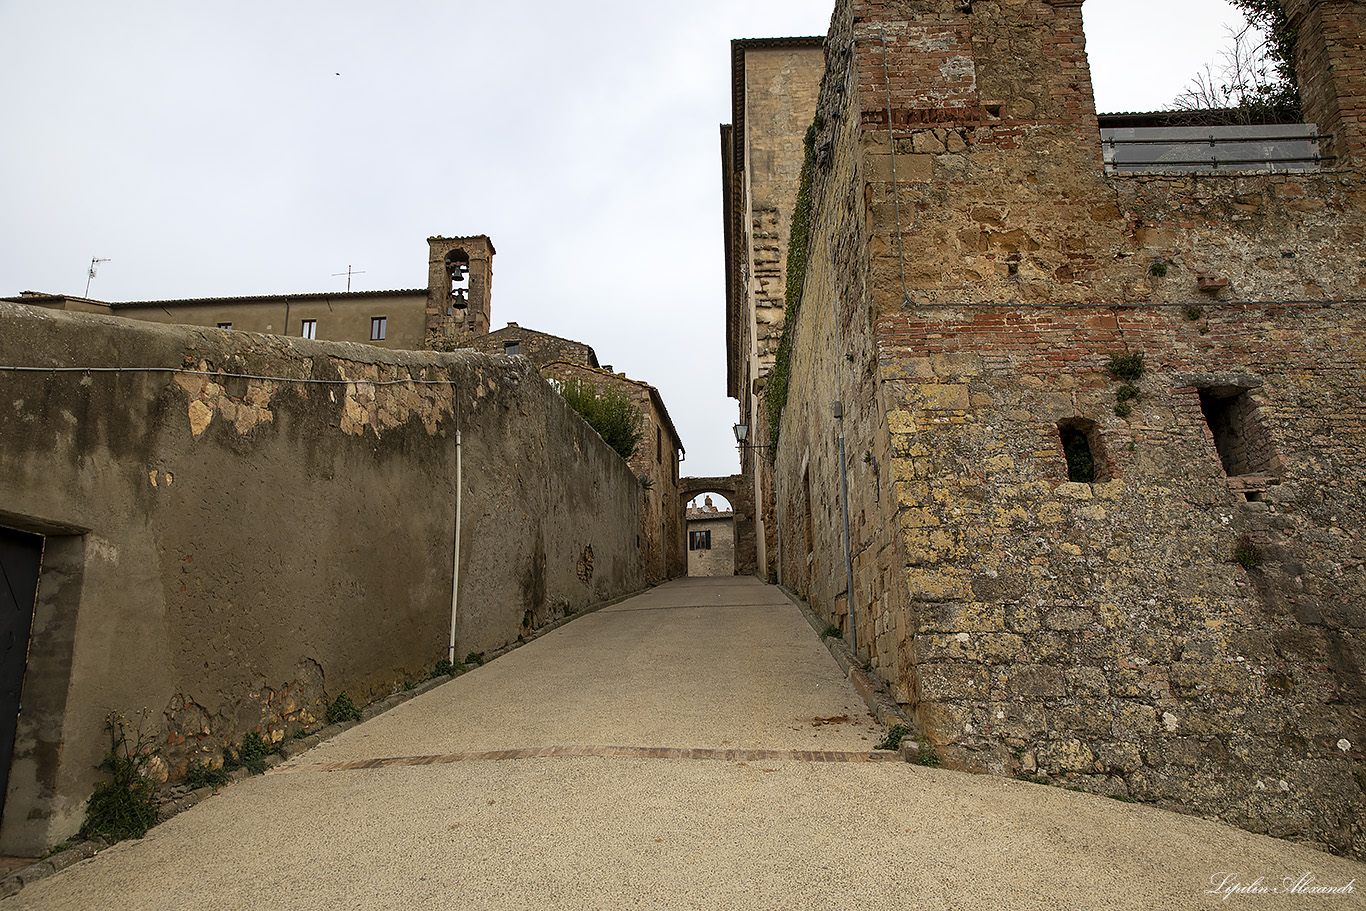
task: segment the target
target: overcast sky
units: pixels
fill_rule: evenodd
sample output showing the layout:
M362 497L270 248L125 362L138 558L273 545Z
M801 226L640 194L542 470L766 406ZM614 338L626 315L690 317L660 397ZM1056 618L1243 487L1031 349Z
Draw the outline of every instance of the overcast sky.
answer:
M602 362L659 387L687 450L684 475L721 475L736 472L735 402L725 396L723 273L718 124L729 121L729 39L825 34L832 0L696 0L690 4L521 2L246 0L225 4L90 0L0 0L0 297L26 290L82 294L91 257L108 258L90 287L91 298L124 300L345 290L348 265L358 270L354 290L426 287L426 236L488 234L494 242L493 326L512 322L593 344ZM1151 110L1166 106L1204 63L1213 59L1237 13L1222 0L1087 0L1088 45L1100 111Z

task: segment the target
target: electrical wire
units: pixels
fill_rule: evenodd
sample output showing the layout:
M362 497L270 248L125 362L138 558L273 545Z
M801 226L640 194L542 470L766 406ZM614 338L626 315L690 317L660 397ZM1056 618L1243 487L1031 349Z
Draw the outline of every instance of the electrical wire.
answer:
M338 380L231 373L220 371L207 371L173 367L93 367L87 366L59 367L0 365L0 371L7 372L64 373L170 373L226 379L242 379L322 385L353 385L365 384L375 386L408 385L456 385L456 381L451 379L430 380L420 379L389 380L345 379Z

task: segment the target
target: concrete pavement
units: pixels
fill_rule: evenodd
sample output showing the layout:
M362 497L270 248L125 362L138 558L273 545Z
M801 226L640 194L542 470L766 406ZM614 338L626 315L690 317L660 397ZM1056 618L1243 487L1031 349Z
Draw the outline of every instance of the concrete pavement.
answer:
M28 887L5 904L13 909L650 908L1132 908L1137 909L1366 907L1366 866L1200 819L1037 785L907 765L869 751L883 734L800 613L779 591L748 578L679 580L587 616L350 730L260 777L237 784L148 833ZM1207 894L1219 880L1274 889L1308 874L1327 886L1355 881L1353 894Z

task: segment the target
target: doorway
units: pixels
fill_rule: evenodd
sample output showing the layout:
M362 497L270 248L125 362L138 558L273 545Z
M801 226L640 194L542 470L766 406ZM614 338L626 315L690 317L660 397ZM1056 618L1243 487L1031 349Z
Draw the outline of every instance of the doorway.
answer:
M27 660L44 539L40 536L0 527L0 814L3 810L20 710L20 701Z

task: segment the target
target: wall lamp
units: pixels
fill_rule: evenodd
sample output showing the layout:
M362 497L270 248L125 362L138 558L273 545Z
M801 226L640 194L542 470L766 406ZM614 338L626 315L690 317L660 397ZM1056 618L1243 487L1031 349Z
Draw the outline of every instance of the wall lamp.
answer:
M734 434L740 449L766 450L770 448L769 446L747 444L749 426L743 423L738 423L733 426Z

